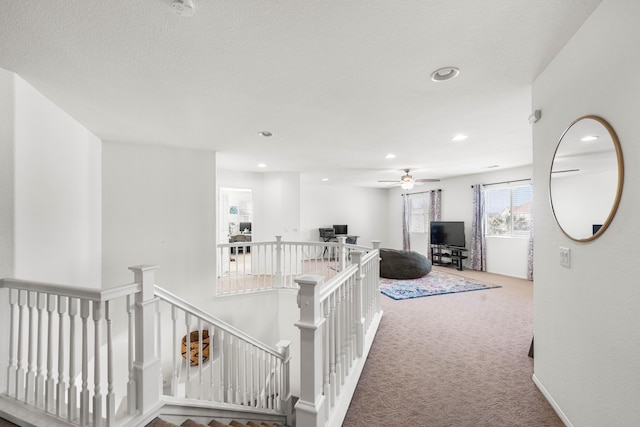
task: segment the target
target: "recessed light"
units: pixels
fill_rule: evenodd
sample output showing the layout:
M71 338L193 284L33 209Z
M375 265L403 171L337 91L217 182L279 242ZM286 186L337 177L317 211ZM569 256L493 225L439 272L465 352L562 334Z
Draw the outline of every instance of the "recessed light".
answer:
M258 165L257 163L257 167L261 168L265 168L266 166L267 165L263 163L259 163Z
M326 178L322 178L323 183L324 182L326 182L330 179Z
M443 67L434 71L431 75L431 80L435 82L441 82L451 80L459 75L460 71L457 67L447 66L449 67Z
M598 139L599 137L595 135L589 135L582 138L581 139L582 142L592 142Z
M263 131L259 132L259 135L265 137L269 137L273 136L273 133L268 131Z
M388 154L384 157L387 159L391 159L396 158L396 155L392 153Z
M452 141L457 141L455 142L462 141L468 138L468 135L460 134L458 134L453 137L452 136Z

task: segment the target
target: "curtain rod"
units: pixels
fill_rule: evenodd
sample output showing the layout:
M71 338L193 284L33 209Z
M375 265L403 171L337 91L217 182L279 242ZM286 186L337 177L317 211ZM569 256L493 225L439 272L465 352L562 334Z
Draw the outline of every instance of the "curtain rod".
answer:
M480 185L484 186L488 186L502 184L508 184L517 182L530 181L531 181L531 178L524 178L526 179L521 179L513 180L498 182L483 184ZM475 187L473 186L475 185L471 185L471 188Z
M437 192L443 191L440 189L436 189L438 190L432 190L419 192L409 193L402 193L401 196L408 195L420 194L429 193L433 191L439 191Z

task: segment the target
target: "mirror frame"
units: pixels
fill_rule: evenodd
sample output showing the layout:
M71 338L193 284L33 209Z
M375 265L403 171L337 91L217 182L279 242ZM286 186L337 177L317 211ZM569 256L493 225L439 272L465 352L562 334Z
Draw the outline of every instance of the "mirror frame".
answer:
M621 198L624 180L624 166L621 145L616 133L610 124L604 119L598 116L592 115L586 115L578 118L569 125L562 134L556 146L552 159L549 175L549 199L554 218L557 224L565 236L574 241L579 242L587 242L592 241L599 237L606 231L617 211ZM594 120L601 124L608 132L612 140L616 153L618 171L617 188L615 197L609 213L606 219L599 230L592 235L586 238L577 238L568 234L562 226L559 220L554 207L552 193L552 172L558 150L567 132L575 125L581 121L589 119Z

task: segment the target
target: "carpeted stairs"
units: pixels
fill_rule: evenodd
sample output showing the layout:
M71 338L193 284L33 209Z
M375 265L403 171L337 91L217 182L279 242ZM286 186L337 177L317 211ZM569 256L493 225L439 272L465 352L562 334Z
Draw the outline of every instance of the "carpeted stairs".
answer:
M243 423L234 420L227 424L214 420L206 424L199 423L190 419L188 419L178 426L178 425L166 421L160 418L156 418L146 425L146 427L217 427L280 427L280 425L265 421L250 421Z

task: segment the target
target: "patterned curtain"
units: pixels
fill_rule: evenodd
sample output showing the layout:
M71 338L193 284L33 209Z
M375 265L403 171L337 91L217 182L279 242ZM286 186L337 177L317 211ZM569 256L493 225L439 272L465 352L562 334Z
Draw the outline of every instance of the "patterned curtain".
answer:
M429 193L428 208L428 223L430 224L431 221L439 221L441 218L441 190L433 190ZM430 232L427 232L427 238L428 248L432 247L431 246L430 237ZM431 260L431 252L429 249L428 254L428 259ZM428 225L427 230L431 229Z
M470 268L479 271L486 271L486 244L485 235L484 212L484 193L482 184L473 185L473 206L472 229L470 253Z
M403 250L410 250L410 240L409 223L410 219L409 198L409 194L402 194L402 224L403 246Z
M532 191L531 202L530 229L528 247L528 267L527 276L528 280L533 280L533 264L534 242L534 216L533 197L533 193ZM532 186L533 188L533 181Z

